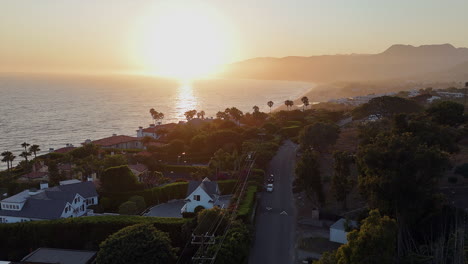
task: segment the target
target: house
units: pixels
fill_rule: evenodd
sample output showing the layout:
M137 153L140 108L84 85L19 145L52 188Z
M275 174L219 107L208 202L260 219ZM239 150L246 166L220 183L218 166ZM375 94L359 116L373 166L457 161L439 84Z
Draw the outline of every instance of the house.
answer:
M143 149L143 145L140 140L142 140L140 138L123 135L119 135L113 134L113 136L93 141L88 140L84 143L82 144L92 143L99 146L103 148L107 148L128 149Z
M349 227L351 229L355 229L358 227L358 223L355 221L351 221L353 220L347 221L346 219L342 218L341 218L331 226L330 227L330 236L329 240L333 242L342 243L340 244L345 244L349 241L347 241L347 236L348 232L346 231ZM348 228L345 226L348 225Z
M53 149L49 149L53 152L63 154L67 153L77 148L75 147L71 144L66 144L66 147L60 148L55 150L52 148Z
M31 221L38 220L49 220L63 218L84 216L93 211L88 210L88 206L98 204L98 195L94 183L90 182L64 181L61 185L49 188L47 183L41 183L40 190L34 189L26 190L0 201L0 223L10 223Z
M143 182L143 179L147 176L149 172L147 166L146 166L143 164L138 163L134 165L128 165L128 166L132 172L139 180L139 182Z
M188 185L187 196L185 199L185 204L181 210L181 213L188 212L195 212L195 209L200 206L206 209L210 209L217 205L220 197L220 193L219 188L217 182L213 182L206 178L201 181L190 181Z
M19 263L36 264L58 264L56 263L65 264L89 264L94 263L97 253L96 251L73 250L67 249L45 248L39 248L34 251L23 258Z
M174 129L177 125L178 124L173 123L170 123L162 125L160 124L156 125L154 124L150 124L148 128L139 127L139 129L135 132L137 132L137 136L138 138L149 137L156 139L160 139L161 137L169 132Z

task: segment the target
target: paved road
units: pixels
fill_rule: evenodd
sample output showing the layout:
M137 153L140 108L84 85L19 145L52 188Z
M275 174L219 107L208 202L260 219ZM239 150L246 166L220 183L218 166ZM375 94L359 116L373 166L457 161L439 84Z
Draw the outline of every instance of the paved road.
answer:
M257 213L255 227L256 230L253 247L251 250L249 261L250 264L285 264L294 263L295 251L295 215L296 215L292 190L292 182L294 178L294 165L296 145L289 141L282 145L270 164L268 173L274 174L275 179L273 193L262 192L257 209Z

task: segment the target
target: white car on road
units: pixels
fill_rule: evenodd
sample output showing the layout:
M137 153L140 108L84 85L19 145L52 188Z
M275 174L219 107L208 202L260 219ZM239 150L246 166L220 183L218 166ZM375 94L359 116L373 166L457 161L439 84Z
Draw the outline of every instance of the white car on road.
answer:
M272 183L268 184L267 184L266 188L267 192L273 192L273 188L274 188Z

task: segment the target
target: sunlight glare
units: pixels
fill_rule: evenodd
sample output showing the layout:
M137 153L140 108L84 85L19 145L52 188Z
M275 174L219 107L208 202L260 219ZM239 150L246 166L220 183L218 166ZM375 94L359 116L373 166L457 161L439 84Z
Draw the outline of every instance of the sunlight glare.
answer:
M215 72L218 66L227 62L229 54L229 48L232 44L229 39L230 37L229 28L222 18L207 6L200 4L190 4L186 2L183 4L174 4L164 8L160 8L146 19L144 30L142 32L142 39L141 57L151 72L157 75L185 80L189 80L206 76Z

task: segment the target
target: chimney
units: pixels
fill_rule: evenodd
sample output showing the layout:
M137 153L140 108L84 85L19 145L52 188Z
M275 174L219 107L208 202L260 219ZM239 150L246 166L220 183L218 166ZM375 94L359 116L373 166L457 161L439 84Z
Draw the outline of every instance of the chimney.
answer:
M88 182L93 182L93 177L92 176L88 176L87 179Z
M85 142L85 144L90 144L92 141L90 139L86 139Z
M49 153L50 153L54 152L54 148L49 148Z
M41 190L49 188L48 182L41 182L40 184L40 188Z
M143 128L141 125L137 131L137 137L143 137Z
M152 128L156 127L155 126L155 124L150 124L149 126Z
M113 137L117 136L117 134L113 133L115 134L112 134Z

